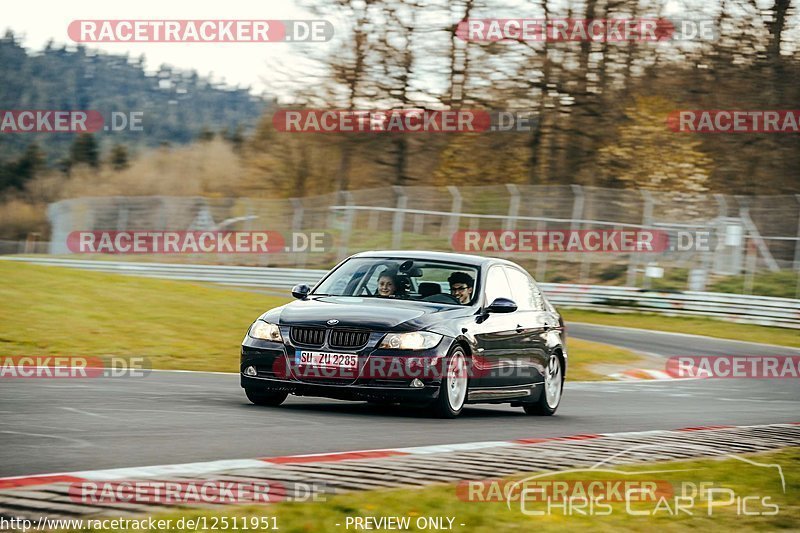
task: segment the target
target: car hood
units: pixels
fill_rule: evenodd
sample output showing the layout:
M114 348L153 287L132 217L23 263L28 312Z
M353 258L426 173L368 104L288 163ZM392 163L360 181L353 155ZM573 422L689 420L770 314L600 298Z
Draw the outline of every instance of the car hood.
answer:
M467 308L432 303L389 299L328 296L296 301L266 313L261 318L282 325L328 326L328 320L337 319L336 327L366 328L379 331L385 330L406 331L421 330L450 316L471 314Z

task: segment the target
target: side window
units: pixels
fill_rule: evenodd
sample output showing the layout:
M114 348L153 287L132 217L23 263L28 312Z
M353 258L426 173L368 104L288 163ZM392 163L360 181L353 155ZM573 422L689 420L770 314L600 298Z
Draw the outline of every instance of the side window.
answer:
M544 310L544 304L543 299L539 290L532 278L523 272L515 268L506 268L507 274L514 295L514 299L520 310L529 310L540 311Z
M520 271L514 268L505 268L514 297L513 299L520 310L535 310L534 299L528 276L527 276Z
M493 267L488 272L485 292L487 304L491 304L495 299L500 297L512 299L512 292L505 274L503 268L499 267Z

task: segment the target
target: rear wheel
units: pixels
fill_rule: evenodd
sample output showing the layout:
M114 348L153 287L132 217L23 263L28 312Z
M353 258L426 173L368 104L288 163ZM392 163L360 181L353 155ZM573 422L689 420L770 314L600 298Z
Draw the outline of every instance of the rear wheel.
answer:
M249 388L245 388L245 393L247 397L253 404L261 406L278 406L285 401L288 395L288 392L273 391L267 391Z
M446 361L446 371L442 381L438 399L433 404L435 414L442 418L455 418L461 413L467 397L468 375L466 356L462 347L456 346L452 350Z
M544 377L543 390L537 402L524 405L523 408L528 415L551 416L556 412L561 399L563 388L563 367L561 359L556 352L550 355Z

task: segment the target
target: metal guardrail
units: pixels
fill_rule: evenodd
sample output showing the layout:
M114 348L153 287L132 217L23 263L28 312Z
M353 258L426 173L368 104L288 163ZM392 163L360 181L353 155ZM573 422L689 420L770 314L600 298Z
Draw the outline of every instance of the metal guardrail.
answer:
M561 307L610 312L628 312L632 311L656 313L671 316L703 316L744 323L800 329L800 300L784 298L704 292L664 292L628 287L542 283L541 287L551 302ZM313 285L325 274L326 270L306 270L281 268L108 261L79 260L31 257L0 257L0 260L25 262L41 265L60 266L97 271L158 278L219 283L228 285L288 288L301 283Z

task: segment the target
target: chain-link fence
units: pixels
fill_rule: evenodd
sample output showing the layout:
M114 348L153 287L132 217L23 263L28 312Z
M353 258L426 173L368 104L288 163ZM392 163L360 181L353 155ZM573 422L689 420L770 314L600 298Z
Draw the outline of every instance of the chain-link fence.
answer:
M710 276L744 274L751 277L758 271L800 270L800 195L762 196L699 195L556 185L549 186L495 185L472 187L390 187L288 199L174 197L102 197L65 200L50 205L48 213L51 224L50 254L68 254L67 237L72 231L178 231L214 229L281 232L289 244L295 235L327 232L325 252L297 251L262 254L194 254L177 257L161 255L156 260L249 265L326 268L352 253L372 249L417 249L453 251L453 234L465 230L659 230L675 237L703 233L710 235L710 248L678 247L652 253L509 252L489 249L484 252L515 260L530 270L540 281L614 284L645 287L665 276L680 276L686 288L703 291Z

